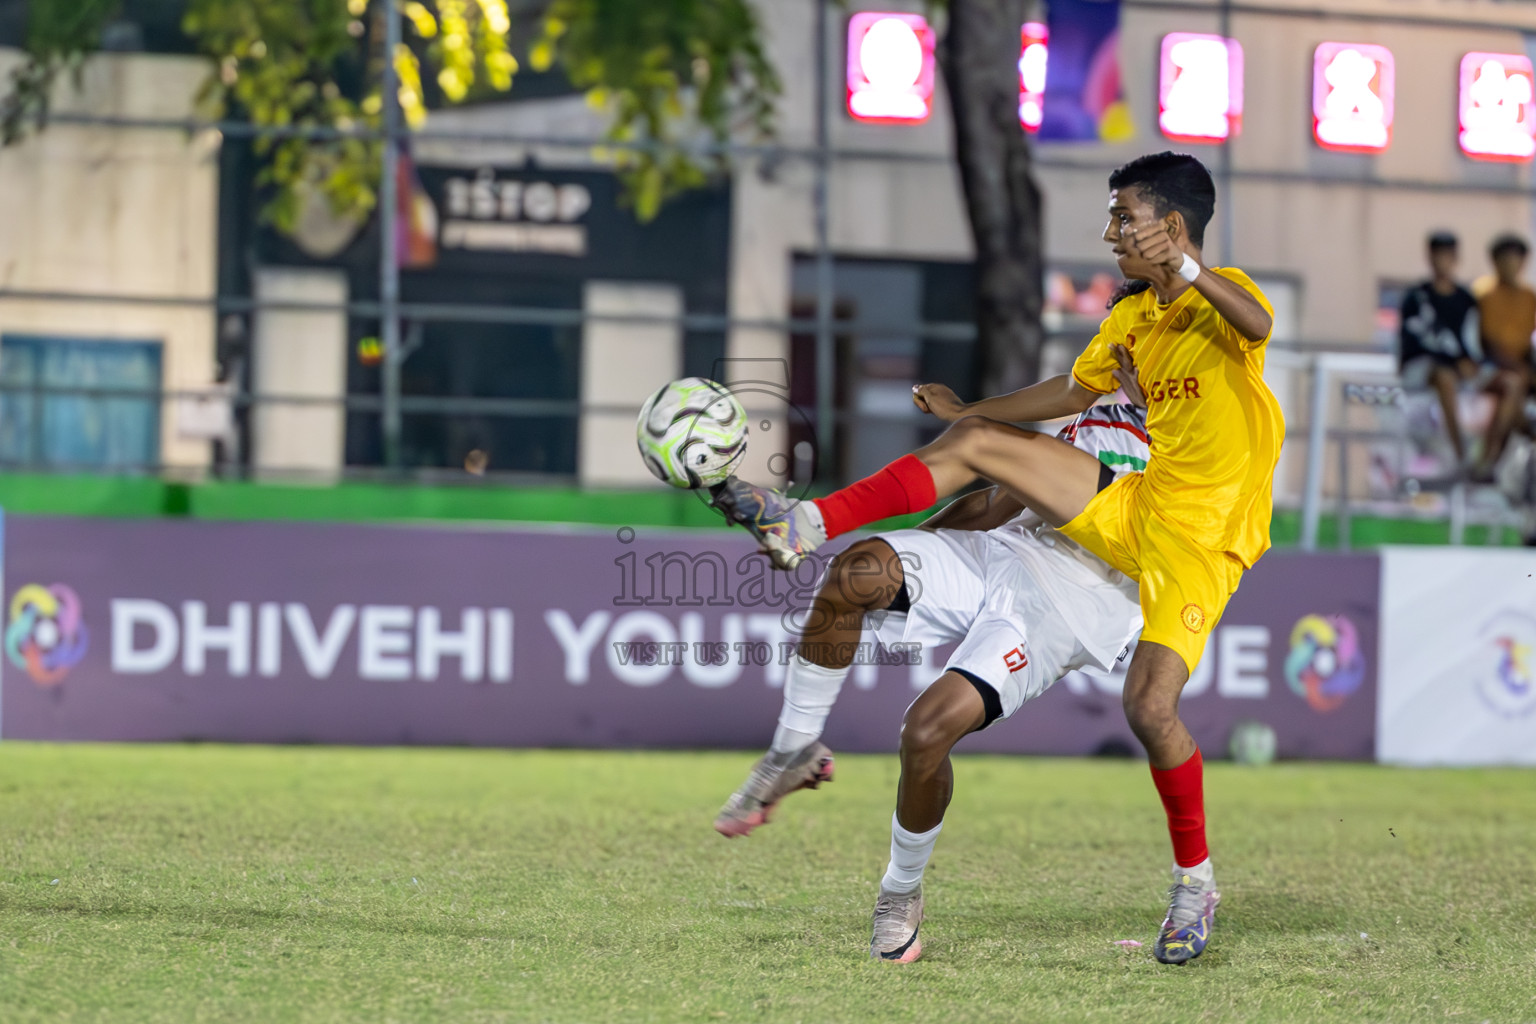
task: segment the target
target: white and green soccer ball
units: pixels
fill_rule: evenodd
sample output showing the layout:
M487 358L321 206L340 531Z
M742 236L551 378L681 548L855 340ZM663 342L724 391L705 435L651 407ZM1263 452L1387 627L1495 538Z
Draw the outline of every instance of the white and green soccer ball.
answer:
M1229 741L1229 751L1233 761L1242 764L1268 764L1275 760L1277 749L1277 737L1273 727L1255 720L1241 720L1234 724Z
M674 487L695 489L719 483L729 475L745 453L748 434L747 414L741 404L724 386L707 379L692 377L669 382L652 395L641 409L637 424L637 443L644 462L655 476Z

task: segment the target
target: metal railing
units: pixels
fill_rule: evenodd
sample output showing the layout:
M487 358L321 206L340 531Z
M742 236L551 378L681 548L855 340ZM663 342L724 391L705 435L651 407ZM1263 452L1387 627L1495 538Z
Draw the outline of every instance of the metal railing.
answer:
M1300 545L1307 550L1317 550L1323 514L1331 509L1336 519L1337 547L1350 548L1352 518L1366 511L1398 517L1448 520L1450 543L1464 544L1469 525L1484 526L1492 543L1504 528L1524 529L1528 526L1527 509L1488 483L1475 484L1453 466L1421 471L1409 464L1421 445L1444 437L1415 436L1407 421L1404 405L1413 400L1433 401L1431 394L1408 394L1400 384L1396 359L1385 353L1355 352L1302 353L1281 351L1270 353L1271 367L1303 376L1308 397L1305 427L1287 432L1287 446L1304 445L1305 461L1299 504L1301 515ZM1387 472L1388 478L1375 495L1359 495L1358 476L1362 453L1368 463ZM1371 408L1396 410L1398 422L1370 427L1352 426L1348 421L1354 411ZM1336 462L1331 495L1327 483L1330 453Z

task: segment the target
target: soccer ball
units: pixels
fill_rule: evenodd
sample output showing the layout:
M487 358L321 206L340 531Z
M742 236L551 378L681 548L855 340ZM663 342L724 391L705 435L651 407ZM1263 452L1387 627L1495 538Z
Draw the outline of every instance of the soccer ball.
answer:
M747 415L741 404L723 385L702 378L692 377L669 382L650 397L641 409L637 424L637 442L642 459L655 476L674 487L695 489L719 483L728 476L746 451L748 430Z
M1229 741L1229 751L1233 761L1242 764L1268 764L1274 760L1277 752L1277 737L1273 728L1266 724L1255 720L1242 720L1234 724Z

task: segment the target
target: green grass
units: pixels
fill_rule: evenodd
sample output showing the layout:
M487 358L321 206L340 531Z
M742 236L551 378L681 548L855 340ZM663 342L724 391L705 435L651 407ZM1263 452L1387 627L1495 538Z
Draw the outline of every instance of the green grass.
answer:
M1167 842L1144 764L965 757L957 761L957 795L929 875L925 960L906 968L869 962L867 920L886 853L896 765L887 757L844 757L835 785L790 799L774 824L750 839L726 842L708 828L714 809L745 772L750 755L51 745L0 744L0 1019L135 1021L1138 1021L1536 1021L1536 774L1519 771L1415 771L1348 765L1212 766L1207 776L1212 832L1225 901L1210 952L1186 968L1156 965L1148 947L1161 913ZM1149 944L1127 952L1113 942L1127 937Z

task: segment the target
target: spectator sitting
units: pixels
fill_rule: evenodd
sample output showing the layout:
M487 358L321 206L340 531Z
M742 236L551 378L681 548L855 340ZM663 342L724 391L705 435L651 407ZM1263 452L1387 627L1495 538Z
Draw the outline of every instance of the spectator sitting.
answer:
M1482 348L1491 373L1488 390L1497 398L1497 408L1490 424L1477 476L1491 478L1492 468L1502 453L1506 440L1519 421L1530 386L1532 346L1532 336L1536 329L1536 293L1521 279L1530 248L1523 239L1513 234L1505 234L1494 239L1488 251L1496 272L1492 279L1479 282L1477 289Z
M1454 274L1458 258L1458 238L1449 232L1437 231L1429 236L1427 246L1432 278L1407 290L1401 306L1399 341L1400 370L1405 388L1414 389L1432 388L1438 394L1447 432L1460 467L1465 464L1466 455L1458 417L1457 394L1460 380L1476 377L1480 352L1477 301L1470 292L1455 281Z

